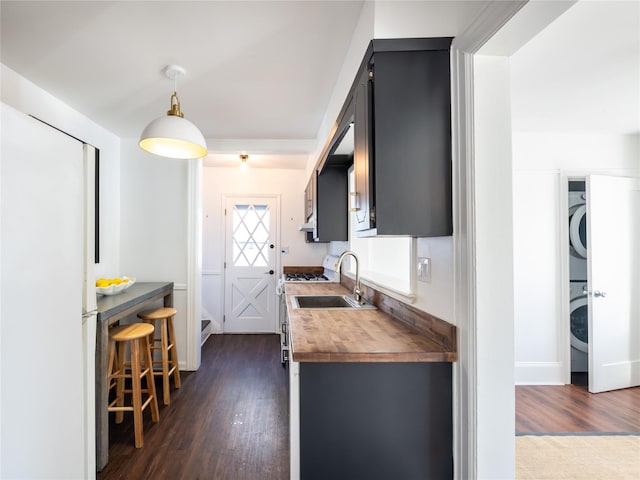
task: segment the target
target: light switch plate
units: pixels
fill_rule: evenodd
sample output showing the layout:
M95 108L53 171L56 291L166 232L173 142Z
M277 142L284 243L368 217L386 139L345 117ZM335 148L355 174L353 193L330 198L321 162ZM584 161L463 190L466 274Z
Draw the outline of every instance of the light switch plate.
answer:
M425 282L427 283L431 281L431 262L430 258L419 257L417 267L418 276L418 281Z

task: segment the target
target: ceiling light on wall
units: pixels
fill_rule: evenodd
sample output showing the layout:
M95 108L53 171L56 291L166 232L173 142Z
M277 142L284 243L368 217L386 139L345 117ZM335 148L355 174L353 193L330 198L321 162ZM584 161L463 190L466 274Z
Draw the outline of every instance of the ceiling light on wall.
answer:
M177 79L185 74L185 70L181 67L176 65L170 65L165 68L164 73L168 78L174 80L174 90L170 100L170 109L167 114L152 121L143 131L140 138L139 145L142 149L157 155L171 158L188 159L194 159L201 158L207 155L207 149L204 137L198 128L191 122L185 119L180 109L180 103L176 92Z
M249 157L249 155L247 154L240 154L241 164L241 168L243 171L247 169L247 161Z

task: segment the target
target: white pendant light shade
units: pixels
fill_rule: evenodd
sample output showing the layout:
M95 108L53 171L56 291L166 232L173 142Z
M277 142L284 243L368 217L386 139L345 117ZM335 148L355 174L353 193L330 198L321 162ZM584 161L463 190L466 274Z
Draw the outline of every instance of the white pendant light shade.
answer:
M204 137L198 128L191 122L183 118L177 94L175 90L170 99L170 109L167 114L152 121L142 132L139 143L141 148L153 154L166 157L181 159L195 159L204 157L208 153ZM165 75L176 82L179 77L185 74L185 70L181 67L176 65L169 65L164 70Z
M205 140L202 134L196 126L191 122L178 116L172 115L166 115L153 120L143 131L140 138L139 144L141 148L151 153L161 156L182 159L192 159L201 158L207 155L207 149Z

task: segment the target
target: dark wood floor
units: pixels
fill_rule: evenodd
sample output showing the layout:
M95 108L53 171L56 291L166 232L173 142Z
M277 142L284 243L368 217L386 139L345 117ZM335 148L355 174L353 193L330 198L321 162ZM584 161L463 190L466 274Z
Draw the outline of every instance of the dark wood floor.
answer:
M574 384L562 386L516 386L516 433L545 433L578 432L617 433L626 432L640 433L640 387L593 394L589 393L584 380L580 378L574 378Z
M201 368L196 372L182 372L182 389L172 389L170 406L160 405L160 421L156 425L151 422L149 412L145 412L145 446L139 450L133 447L132 418L125 416L125 422L117 426L110 417L110 456L108 465L97 476L97 480L132 479L176 480L181 479L284 480L289 478L288 399L288 371L282 368L279 357L279 335L212 335L203 347ZM516 386L516 433L585 432L640 432L640 387L591 395L585 385L561 386Z
M145 410L144 447L136 450L133 445L132 419L125 416L125 422L117 426L110 417L110 439L109 464L97 475L98 480L129 479L176 480L180 479L279 480L289 479L288 387L288 371L281 367L278 335L211 335L203 347L201 368L196 372L183 372L181 390L172 389L170 405L165 407L160 400L160 421L156 424L152 424L149 412ZM160 399L162 389L158 383Z

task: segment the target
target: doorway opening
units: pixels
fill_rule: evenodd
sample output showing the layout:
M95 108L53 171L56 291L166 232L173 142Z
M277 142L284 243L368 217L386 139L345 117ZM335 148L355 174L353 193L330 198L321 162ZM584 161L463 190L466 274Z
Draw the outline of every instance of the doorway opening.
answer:
M568 232L569 240L568 244L569 256L569 320L571 379L571 384L588 386L588 340L588 290L587 253L587 216L586 185L584 179L570 179L568 183Z

